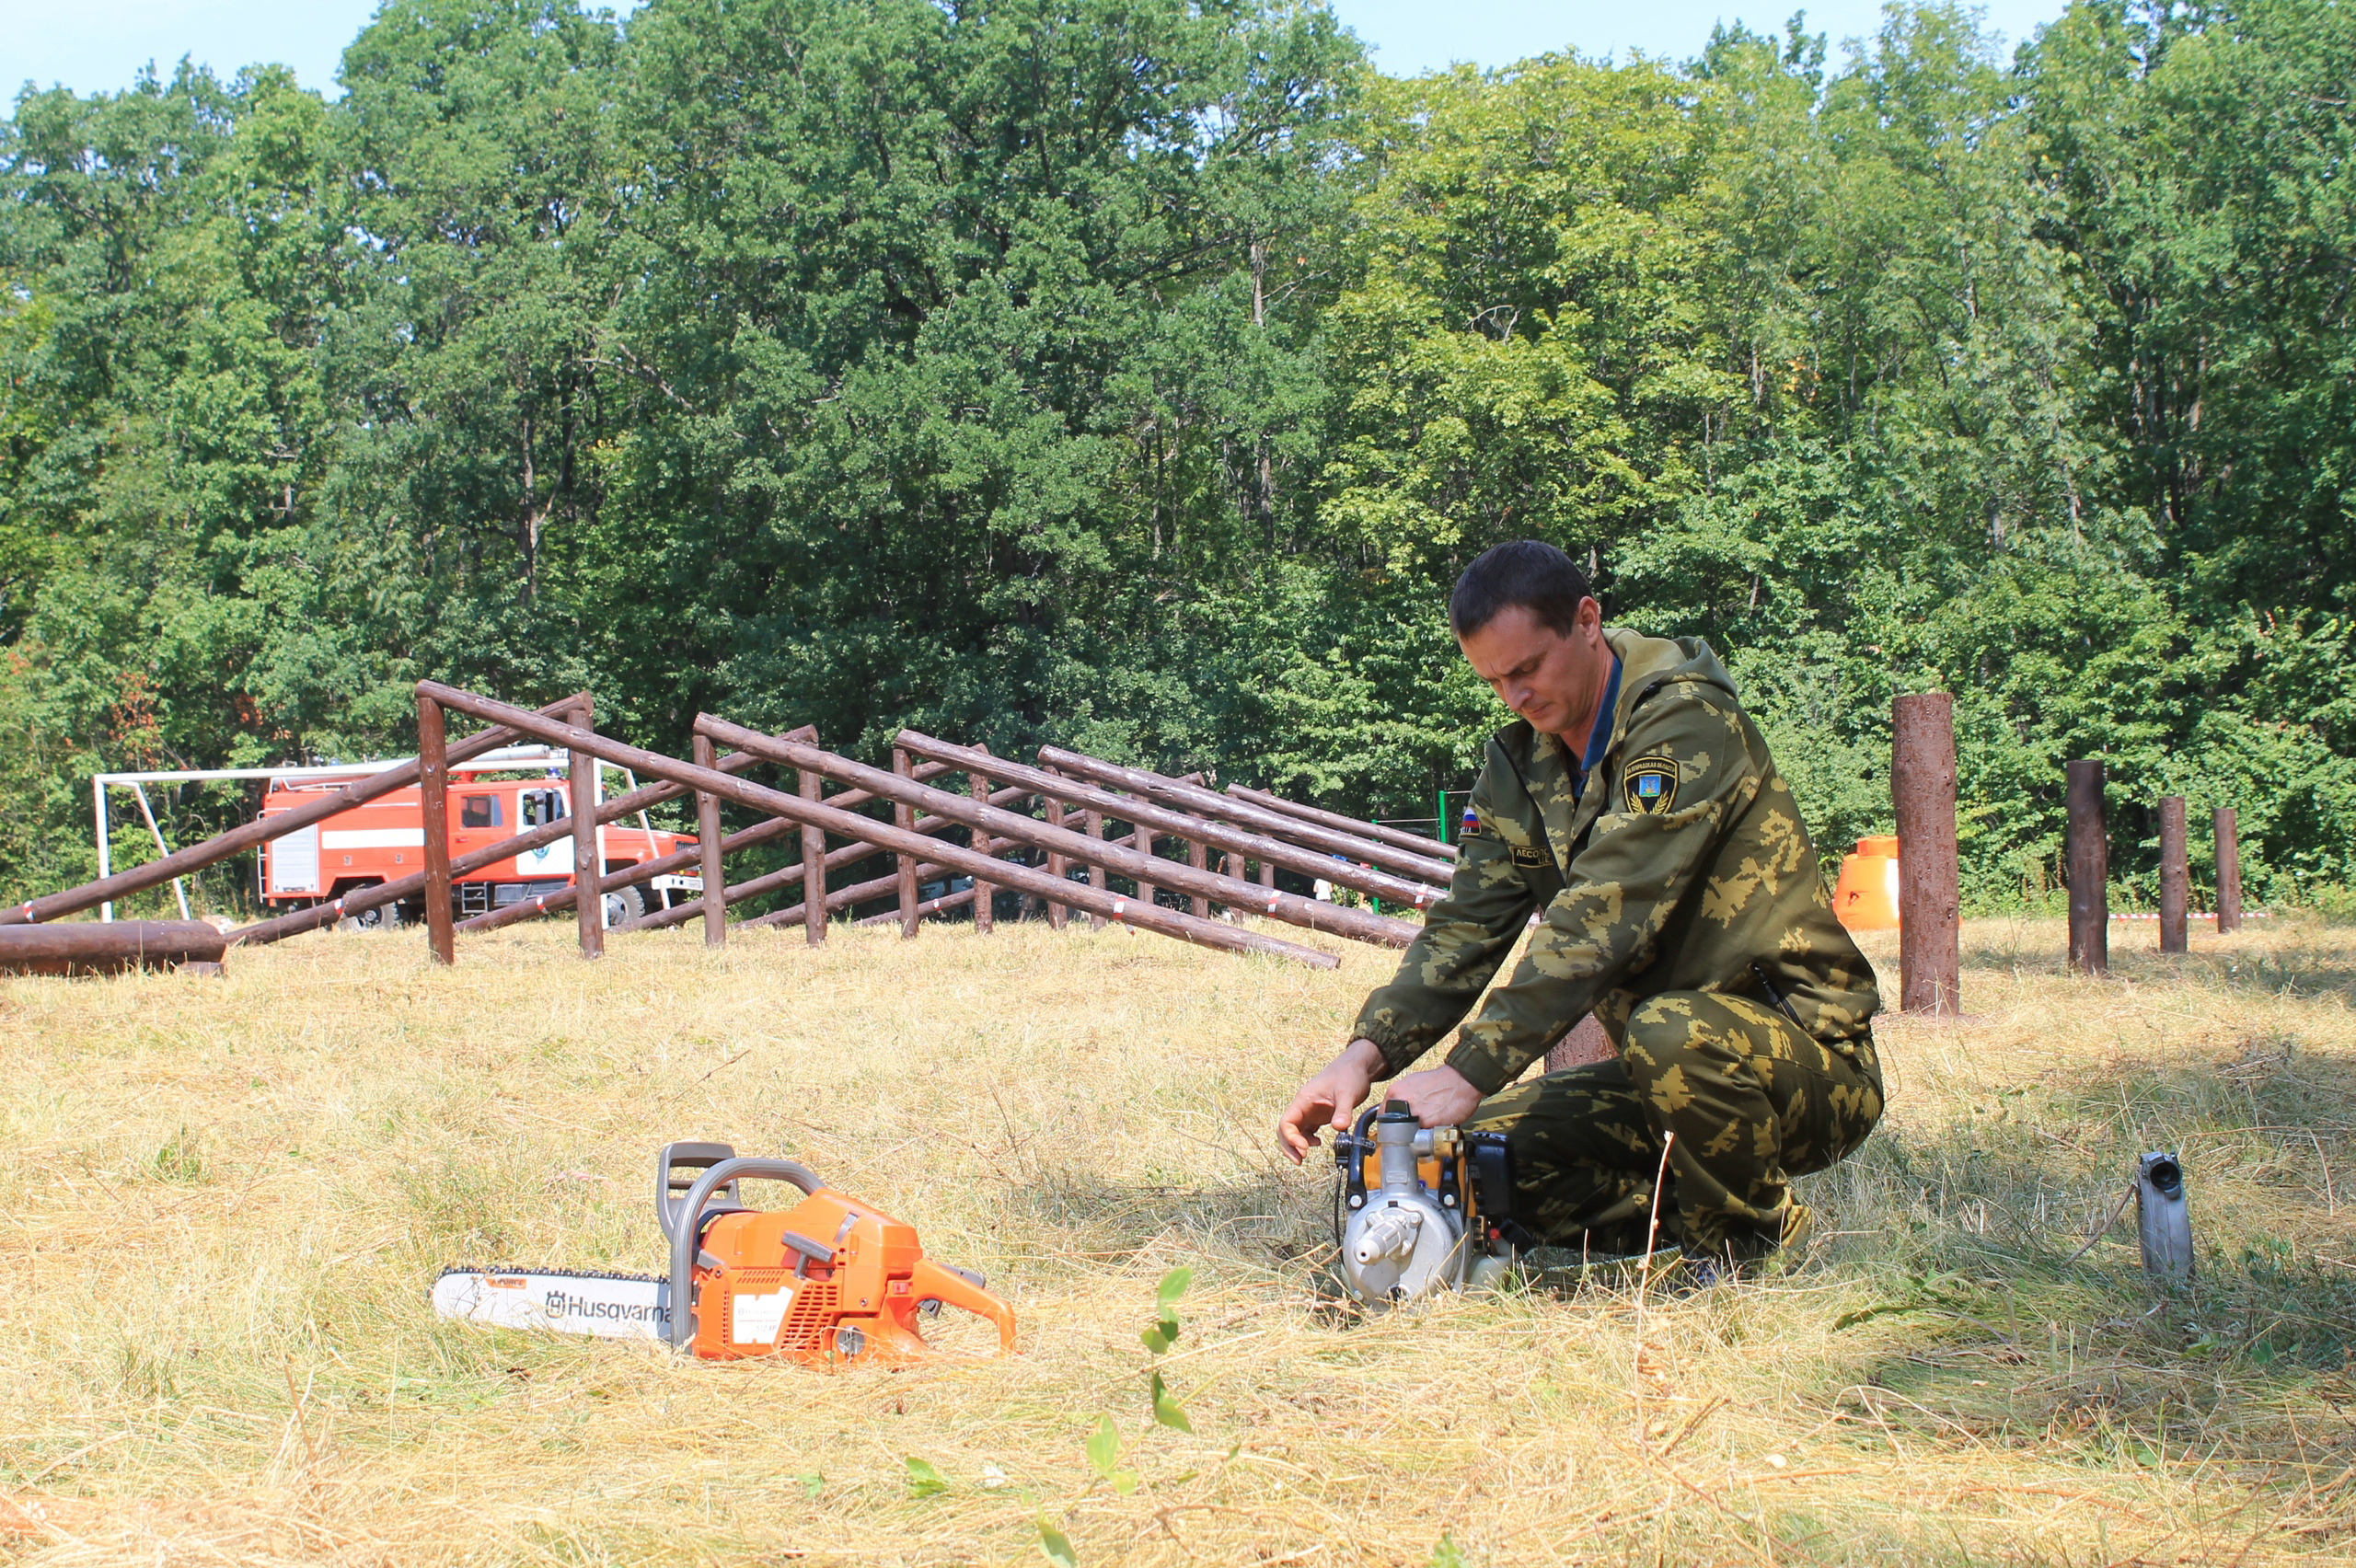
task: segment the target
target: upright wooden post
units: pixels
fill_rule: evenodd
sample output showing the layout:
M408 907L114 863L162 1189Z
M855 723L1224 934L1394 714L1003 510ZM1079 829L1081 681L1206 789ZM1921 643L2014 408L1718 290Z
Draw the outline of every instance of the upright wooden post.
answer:
M920 914L918 910L917 857L903 853L896 858L896 882L901 933L904 940L913 940L918 934ZM894 824L904 831L913 831L915 817L914 807L899 801L893 808ZM912 769L910 755L904 748L895 745L892 755L893 772L904 778L910 777Z
M1950 1017L1959 1015L1959 876L1957 825L1956 754L1950 693L1934 693L1897 697L1893 706L1893 800L1900 847L1900 1011Z
M445 713L438 700L421 695L416 699L419 729L420 787L424 836L425 882L424 895L430 952L434 962L446 965L455 963L455 923L453 915L447 804L447 763Z
M2177 954L2188 951L2188 923L2189 883L2187 847L2186 800L2180 796L2169 796L2160 800L2160 876L2159 951Z
M719 798L706 791L697 791L697 804L700 872L705 891L703 916L706 948L718 950L725 945L726 923L723 892L725 883ZM699 767L709 768L715 765L715 748L708 737L699 734L693 736L693 761Z
M799 830L802 858L805 943L811 947L824 946L826 933L826 835L822 828L805 824ZM799 798L815 802L823 798L823 778L815 772L800 768L797 772L797 788Z
M1150 856L1153 852L1154 836L1151 829L1144 824L1135 824L1131 836L1132 847L1138 854ZM1137 894L1139 902L1150 907L1155 904L1157 891L1154 884L1141 881L1138 883Z
M598 760L590 754L574 747L568 754L568 779L572 834L577 925L581 955L585 959L602 958L605 950L604 906L598 830L596 822ZM584 701L573 716L579 728L594 730L594 709Z
M993 902L996 885L976 879L973 888L973 920L976 935L990 934L994 928ZM970 792L976 801L987 804L992 791L989 778L985 773L968 773ZM977 831L975 836L977 841L987 836ZM976 750L987 752L987 746L976 746Z
M1044 801L1045 824L1052 827L1061 827L1064 824L1065 810L1062 802L1051 796ZM1060 883L1067 878L1069 864L1063 855L1051 851L1046 855L1046 868L1050 876ZM1068 910L1063 904L1050 900L1047 905L1047 917L1051 929L1061 931L1066 928ZM1045 770L1054 775L1058 770L1048 768Z
M2217 808L2214 814L2214 843L2216 868L2216 929L2220 935L2238 930L2242 922L2242 881L2239 868L2236 812L2231 808Z
M1190 838L1187 842L1189 865L1198 870L1207 870L1207 846L1203 840ZM1210 901L1207 896L1195 895L1193 900L1193 913L1198 917L1208 918L1210 912Z
M1104 820L1102 812L1093 809L1082 812L1082 831L1088 837L1100 839L1103 837ZM1100 862L1089 868L1089 879L1091 885L1101 891L1107 888L1107 871ZM1100 929L1107 923L1103 916L1091 913L1090 918L1091 929Z
M2071 760L2065 765L2067 813L2066 847L2071 967L2082 974L2097 976L2108 973L2108 842L2105 817L2105 764L2100 759Z
M1275 865L1266 859L1257 861L1258 870L1258 880L1261 886L1272 890L1276 888Z

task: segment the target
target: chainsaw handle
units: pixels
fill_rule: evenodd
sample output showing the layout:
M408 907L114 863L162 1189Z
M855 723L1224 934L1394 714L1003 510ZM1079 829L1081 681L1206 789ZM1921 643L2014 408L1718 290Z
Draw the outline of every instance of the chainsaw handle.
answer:
M918 1257L911 1271L911 1294L918 1298L936 1298L993 1321L999 1330L1000 1354L1014 1353L1016 1328L1014 1313L1010 1306L959 1272Z
M769 1157L738 1157L722 1160L702 1171L676 1210L682 1221L672 1228L670 1271L671 1307L668 1337L673 1349L684 1348L694 1335L693 1274L702 1227L699 1221L706 1201L715 1190L742 1179L776 1180L791 1183L806 1194L815 1193L825 1185L814 1173L796 1160Z

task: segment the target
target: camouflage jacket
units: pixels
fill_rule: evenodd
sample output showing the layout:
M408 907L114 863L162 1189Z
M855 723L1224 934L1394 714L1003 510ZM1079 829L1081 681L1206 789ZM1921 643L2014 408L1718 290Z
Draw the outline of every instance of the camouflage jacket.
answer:
M1836 1049L1865 1035L1879 1002L1873 969L1834 917L1819 863L1795 801L1716 656L1698 639L1664 640L1606 629L1622 666L1608 743L1582 794L1561 741L1520 721L1493 736L1467 813L1454 877L1391 982L1368 998L1354 1031L1380 1048L1391 1073L1405 1070L1468 1011L1528 928L1533 909L1544 917L1507 983L1490 992L1447 1061L1485 1095L1500 1091L1590 1010L1616 1042L1637 1002L1670 989L1762 994L1756 964L1808 1033Z

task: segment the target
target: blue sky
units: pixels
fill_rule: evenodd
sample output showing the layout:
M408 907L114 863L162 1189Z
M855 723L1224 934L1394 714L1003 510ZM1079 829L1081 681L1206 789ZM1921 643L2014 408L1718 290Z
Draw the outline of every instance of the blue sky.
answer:
M249 63L271 62L291 64L303 83L331 93L341 50L376 10L372 0L0 0L0 97L12 101L22 83L63 84L82 92L121 88L150 60L167 75L184 53L226 75ZM1654 0L1653 5L1568 0L1331 0L1338 16L1374 49L1376 63L1393 74L1407 75L1463 61L1494 66L1544 51L1566 49L1623 58L1632 51L1680 59L1697 52L1715 20L1741 18L1761 31L1777 30L1797 0ZM1878 22L1877 0L1820 0L1808 6L1808 29L1840 39L1867 35ZM2062 9L2062 0L1988 0L1988 23L2016 43Z

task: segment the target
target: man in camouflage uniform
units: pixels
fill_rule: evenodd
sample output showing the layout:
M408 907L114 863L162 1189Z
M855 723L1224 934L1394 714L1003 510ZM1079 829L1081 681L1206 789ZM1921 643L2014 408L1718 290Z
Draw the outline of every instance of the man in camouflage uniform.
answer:
M1698 639L1659 640L1604 627L1582 573L1553 547L1524 541L1488 551L1466 571L1450 599L1450 619L1467 658L1521 719L1491 739L1464 822L1454 877L1391 982L1368 998L1347 1049L1302 1090L1279 1125L1284 1147L1298 1161L1325 1124L1344 1125L1376 1080L1400 1075L1464 1016L1541 911L1523 959L1461 1031L1443 1066L1398 1078L1386 1097L1405 1101L1424 1124L1504 1129L1516 1159L1518 1218L1542 1242L1623 1255L1643 1250L1666 1146L1660 1230L1692 1256L1739 1264L1796 1239L1807 1215L1790 1196L1789 1178L1831 1165L1865 1139L1882 1111L1882 1082L1869 1028L1878 1002L1873 970L1836 919L1797 807L1718 659ZM1591 1011L1620 1055L1516 1085L1524 1070Z

